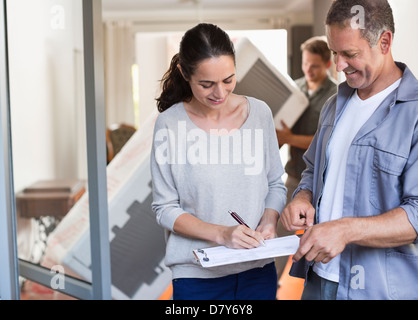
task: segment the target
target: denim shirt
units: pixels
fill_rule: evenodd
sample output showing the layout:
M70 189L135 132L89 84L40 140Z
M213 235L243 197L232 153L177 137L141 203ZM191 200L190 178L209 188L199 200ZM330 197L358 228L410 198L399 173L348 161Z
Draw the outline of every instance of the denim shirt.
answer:
M347 171L345 183L343 217L364 217L377 216L399 207L405 210L412 226L418 231L418 81L406 65L397 62L397 65L404 73L399 87L386 98L357 134L350 147L347 163ZM378 249L349 244L341 254L340 277L337 299L357 299L370 300L393 299L418 299L418 240L413 244L395 248ZM313 192L313 204L318 215L327 164L326 150L336 123L354 92L346 83L341 83L337 94L329 99L322 110L318 130L310 147L304 155L307 168L303 173L299 187L295 193L304 188ZM302 260L292 266L291 275L305 278L311 263Z

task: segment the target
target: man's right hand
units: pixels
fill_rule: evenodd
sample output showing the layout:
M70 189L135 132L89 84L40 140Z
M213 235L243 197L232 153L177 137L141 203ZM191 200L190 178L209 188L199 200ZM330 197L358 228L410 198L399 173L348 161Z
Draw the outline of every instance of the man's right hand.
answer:
M295 231L304 230L314 225L315 210L311 203L312 199L312 193L307 190L301 190L286 207L281 214L280 219L283 225L287 231Z

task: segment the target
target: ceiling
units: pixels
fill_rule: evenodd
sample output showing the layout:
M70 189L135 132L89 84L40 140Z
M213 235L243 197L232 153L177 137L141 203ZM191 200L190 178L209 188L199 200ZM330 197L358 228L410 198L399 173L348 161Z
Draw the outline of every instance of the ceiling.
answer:
M157 12L169 12L173 15L180 14L184 14L188 12L195 13L197 9L204 13L209 13L212 15L217 12L224 15L226 11L231 14L247 11L251 11L256 14L262 12L277 15L284 15L301 12L308 12L313 10L313 0L102 0L102 5L104 17L132 16L136 15L140 16L153 15Z

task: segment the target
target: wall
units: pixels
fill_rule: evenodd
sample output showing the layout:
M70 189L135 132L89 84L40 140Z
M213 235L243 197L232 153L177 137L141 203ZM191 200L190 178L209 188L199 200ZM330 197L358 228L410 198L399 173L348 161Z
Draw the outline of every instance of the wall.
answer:
M9 48L10 82L12 135L15 189L19 190L40 179L48 179L78 177L85 171L79 163L79 141L83 141L82 135L85 130L83 111L80 105L84 96L82 92L82 71L81 2L73 0L7 0Z
M320 36L325 35L325 22L328 11L333 1L331 0L313 0L314 8L314 16L313 35L316 36Z
M414 0L389 0L393 10L395 18L395 38L393 50L394 59L397 61L401 61L407 64L417 78L418 76L418 60L417 56L418 48L418 42L416 39L416 35L418 32L418 21L417 17L418 9L418 1Z
M158 95L160 84L160 80L165 72L167 71L170 61L168 53L168 42L167 37L173 33L163 32L147 32L145 33L137 33L135 39L136 57L136 61L138 65L139 93L139 117L138 122L140 127L145 122L149 115L153 113L156 109L156 103L155 99Z

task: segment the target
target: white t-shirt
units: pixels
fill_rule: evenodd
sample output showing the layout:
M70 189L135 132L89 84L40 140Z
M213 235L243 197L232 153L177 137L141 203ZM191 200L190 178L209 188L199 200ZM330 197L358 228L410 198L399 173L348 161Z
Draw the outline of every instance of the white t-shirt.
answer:
M319 210L319 223L336 220L342 218L345 177L346 173L346 166L349 149L353 140L361 128L372 115L387 96L399 86L401 79L383 91L365 100L360 99L356 90L348 103L335 128L330 140L327 150L327 168L323 193ZM313 270L321 277L334 282L339 282L340 256L336 256L329 264L315 263Z

